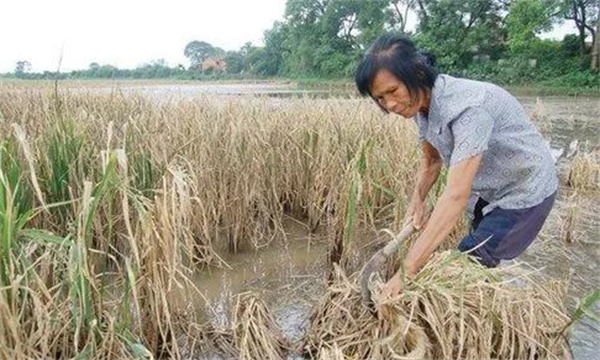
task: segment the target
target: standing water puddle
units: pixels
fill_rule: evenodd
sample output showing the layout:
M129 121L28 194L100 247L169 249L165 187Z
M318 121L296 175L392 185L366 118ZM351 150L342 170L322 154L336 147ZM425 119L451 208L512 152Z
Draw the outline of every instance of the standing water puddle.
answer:
M292 219L284 220L285 238L277 238L268 246L257 251L243 251L236 254L227 254L222 257L231 268L221 268L202 271L195 276L195 284L206 296L208 303L203 299L199 298L196 308L203 309L205 314L211 314L215 323L221 325L229 325L228 321L235 303L235 295L247 291L252 291L259 294L260 298L264 300L287 338L293 341L300 339L307 324L306 320L312 306L319 298L326 286L325 279L327 243L322 237L310 233L304 225Z

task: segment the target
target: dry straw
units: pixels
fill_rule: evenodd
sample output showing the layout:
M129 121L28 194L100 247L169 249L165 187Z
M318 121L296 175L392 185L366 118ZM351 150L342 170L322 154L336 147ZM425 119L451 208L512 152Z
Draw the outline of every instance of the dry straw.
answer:
M571 161L568 171L567 180L567 185L579 191L591 191L600 190L600 153L597 151L592 153L583 153L579 152Z
M356 275L348 279L341 268L336 267L334 281L320 301L310 318L310 327L304 340L303 349L308 356L315 359L340 358L340 353L345 358L368 359L380 359L403 358L423 359L429 353L430 343L423 329L414 322L408 322L409 316L405 313L396 313L392 319L384 320L377 319L368 307L363 304Z
M276 324L266 305L255 293L247 292L238 295L232 323L234 344L239 354L241 359L248 360L276 360L283 359L285 355L291 348L291 344L286 340Z
M199 326L193 326L192 336L189 337L190 342L186 347L191 350L199 349L201 358L214 358L212 357L220 358L224 357L227 359L239 359L240 355L238 350L235 346L234 341L233 332L230 328L218 327L209 322ZM192 355L190 358L194 358Z
M311 326L305 339L304 350L313 358L332 358L332 354L342 353L346 358L381 359L564 359L567 345L562 332L569 319L562 304L563 289L559 284L539 282L530 274L516 268L487 269L471 261L466 255L448 251L435 255L413 280L407 281L401 294L395 298L384 302L380 299L380 305L388 308L388 318L378 319L362 304L356 276L346 277L342 271L338 271L336 279L321 300L311 317Z
M577 197L577 192L568 197L565 205L564 214L560 221L561 231L561 238L567 243L574 243L579 241L580 235L578 231L579 209L581 205Z
M210 358L224 356L229 359L254 360L276 360L283 359L292 350L292 346L278 327L266 304L254 292L245 292L237 295L235 307L232 309L231 327L215 326L210 322L195 328L195 339L190 348L199 347L202 357Z

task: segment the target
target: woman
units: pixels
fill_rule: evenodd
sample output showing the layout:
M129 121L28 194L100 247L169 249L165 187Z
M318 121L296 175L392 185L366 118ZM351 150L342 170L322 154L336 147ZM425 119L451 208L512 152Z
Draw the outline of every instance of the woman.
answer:
M550 150L518 101L506 91L492 84L463 79L437 73L432 56L418 52L412 42L405 38L382 38L374 44L358 66L355 79L359 92L374 99L382 109L416 121L422 150L420 169L404 222L412 222L416 229L424 228L410 249L403 264L405 274L412 278L426 262L431 254L448 235L465 209L471 196L477 197L471 234L462 239L458 247L460 251L467 252L487 267L496 267L501 260L514 258L522 253L537 236L555 201L558 181ZM425 217L427 194L437 179L443 163L449 168L446 188L438 200L428 221ZM401 278L399 270L384 287L384 292L393 296L401 290Z

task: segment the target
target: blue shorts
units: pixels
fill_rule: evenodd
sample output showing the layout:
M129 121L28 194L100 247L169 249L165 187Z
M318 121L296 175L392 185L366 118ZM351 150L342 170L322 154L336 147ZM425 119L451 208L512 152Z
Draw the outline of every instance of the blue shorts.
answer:
M555 201L556 192L537 205L524 209L515 209L511 210L496 208L484 216L482 210L489 203L480 198L475 205L473 221L470 234L463 238L458 246L458 250L469 253L485 266L494 267L498 265L500 261L512 259L524 252L537 236L546 220Z

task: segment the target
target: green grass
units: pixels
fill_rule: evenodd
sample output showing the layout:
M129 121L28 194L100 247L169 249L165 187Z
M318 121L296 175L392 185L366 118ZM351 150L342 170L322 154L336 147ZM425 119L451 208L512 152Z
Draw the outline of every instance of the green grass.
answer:
M18 239L25 226L32 218L35 212L32 206L32 198L29 191L22 185L23 171L15 153L15 143L7 141L0 145L0 222L1 226L0 233L0 258L1 262L0 271L0 286L10 286L15 274L14 263L14 253L18 245ZM14 295L9 289L7 294L9 303L11 302Z

